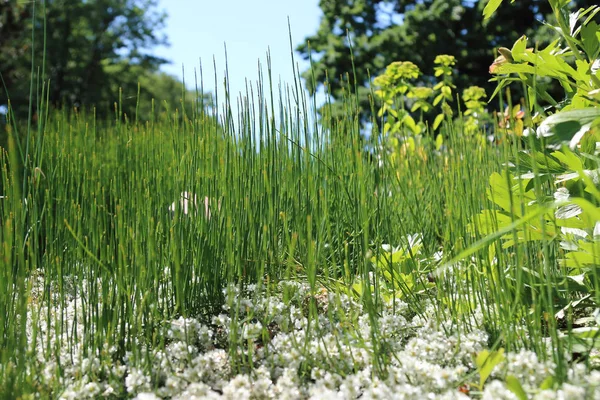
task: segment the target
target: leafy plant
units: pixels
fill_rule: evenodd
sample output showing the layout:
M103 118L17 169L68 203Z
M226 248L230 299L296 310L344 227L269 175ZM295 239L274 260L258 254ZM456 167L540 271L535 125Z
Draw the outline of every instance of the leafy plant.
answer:
M382 117L386 114L387 118L383 126L383 131L384 135L402 132L404 127L408 128L413 134L417 134L421 133L422 128L417 126L416 122L410 114L405 108L405 96L413 87L410 81L417 79L421 73L418 67L414 64L410 62L402 62L398 61L390 64L386 69L385 73L375 78L373 84L380 88L375 91L376 95L381 98L382 105L378 113L378 117Z
M533 189L522 191L531 180L515 180L512 175L505 173L504 176L495 172L490 178L490 184L487 194L488 199L499 208L495 210L489 209L484 210L479 214L473 217L472 221L469 225L469 231L475 234L489 235L513 224L515 220L521 219L537 211L540 206ZM556 230L551 218L532 219L512 231L501 236L504 249L519 243L534 240L551 240L556 237Z
M455 57L450 55L438 55L435 59L434 76L443 78L433 88L434 90L439 92L433 102L434 106L440 105L442 112L435 117L432 127L434 131L438 128L446 115L451 116L452 112L450 107L446 104L453 101L453 97L452 90L456 88L456 86L452 84L452 79L451 79L453 71L452 67L455 65L456 61Z
M472 134L479 131L482 125L489 120L489 116L485 110L486 102L484 102L486 95L485 91L483 88L476 86L472 86L465 89L462 94L462 99L465 105L466 110L464 112L465 119L464 124L464 129L466 134Z
M380 283L379 293L384 301L390 301L393 297L402 298L424 295L436 285L427 278L435 261L431 258L425 257L422 253L423 249L422 236L418 233L404 238L399 245L395 247L385 244L378 249L374 250L374 254L369 258L369 262L373 269L374 274L369 284L371 293L375 292L375 285ZM368 283L358 276L352 283L350 289L337 288L360 298L364 295L364 285Z
M475 364L480 377L479 384L479 388L483 389L485 383L495 368L501 363L505 360L504 351L503 347L501 349L491 352L487 350L482 351L477 354L475 358Z
M512 375L508 375L505 380L506 380L506 384L509 390L513 392L517 397L520 400L527 400L528 396L523 387L517 378Z
M503 272L511 274L517 286L526 285L529 299L539 298L538 304L530 303L530 311L538 320L544 335L549 335L559 349L561 341L570 345L580 339L581 319L576 319L591 305L599 308L597 264L596 226L600 213L596 205L600 200L597 148L600 120L599 102L600 30L594 18L600 10L597 5L570 13L567 1L549 0L556 23L545 22L561 36L542 49L527 46L527 38L523 36L513 44L512 49L499 48L500 55L489 68L498 84L492 98L508 85L516 83L525 87L524 109L519 105L507 107L500 123L501 132L516 136L528 136L523 150L520 143L515 143L510 162L506 164L504 174L492 174L487 196L494 208L483 210L472 218L469 229L472 235L485 237L456 257L461 258L487 248L492 255L496 253L496 242L499 238L504 249L513 249L512 255L504 259L510 266ZM555 99L549 90L548 80L558 82L564 90L564 99ZM532 252L539 252L543 261L541 267L529 266ZM502 1L489 1L484 13L487 19ZM513 392L522 398L524 392L512 381ZM595 339L597 331L589 329L585 332ZM555 360L562 363L562 355L555 353ZM556 334L559 324L561 320L561 337ZM524 293L520 288L514 293Z
M594 18L600 10L599 6L591 6L586 9L570 13L566 6L570 1L549 0L557 25L550 25L561 36L542 49L527 48L527 37L523 36L515 42L511 49L500 48L501 55L490 68L490 72L497 76L493 80L499 82L493 96L511 82L521 82L527 89L529 112L545 113L545 109L538 101L543 101L559 110L570 110L598 106L597 91L600 87L600 79L598 74L600 50L600 32ZM566 96L564 100L555 100L548 91L546 85L540 79L556 80L562 87ZM571 59L575 60L571 66Z

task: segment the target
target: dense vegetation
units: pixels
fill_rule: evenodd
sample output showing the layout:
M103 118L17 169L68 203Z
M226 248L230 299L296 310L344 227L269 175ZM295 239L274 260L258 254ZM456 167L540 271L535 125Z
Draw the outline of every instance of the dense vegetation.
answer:
M86 111L55 110L44 95L37 103L39 118L20 137L18 120L9 113L7 146L0 157L0 398L332 398L592 398L600 396L598 353L600 294L600 160L596 143L600 142L600 7L593 6L573 12L566 0L548 0L556 39L546 45L532 44L522 35L486 67L497 87L491 103L482 87L457 88L457 57L439 53L432 61L432 79L422 80L425 67L407 60L394 60L372 80L369 146L361 139L363 108L353 97L342 102L343 118L323 112L320 125L309 122L306 99L299 92L278 100L269 90L273 82L257 82L259 97L245 101L236 125L229 109L208 116L196 95L189 112L149 112L148 120L129 118L118 102L115 118L100 120ZM510 10L511 5L494 0L481 11L488 20L500 6ZM506 90L517 85L524 95L523 103L513 105Z
M457 62L454 68L457 72L455 83L459 93L470 86L480 86L490 93L496 88L489 80L488 66L496 48L503 46L508 47L523 34L531 38L531 45L538 43L543 47L554 39L554 33L551 26L545 26L544 21L552 24L555 20L548 0L516 0L510 7L500 8L486 21L482 23L481 16L488 0L429 0L421 1L409 0L320 0L322 14L319 29L297 48L302 57L313 62L311 68L303 73L308 89L311 93L323 87L339 101L332 104L333 113L343 113L341 103L345 97L357 95L363 119L368 120L371 109L369 105L370 81L391 63L398 60L409 61L419 65L423 72L421 82L428 83L434 79L434 60L438 54L448 54L454 56ZM572 11L594 5L597 1L573 0L566 7ZM514 87L516 101L523 95L519 87ZM560 88L556 85L549 92L553 95L560 95Z

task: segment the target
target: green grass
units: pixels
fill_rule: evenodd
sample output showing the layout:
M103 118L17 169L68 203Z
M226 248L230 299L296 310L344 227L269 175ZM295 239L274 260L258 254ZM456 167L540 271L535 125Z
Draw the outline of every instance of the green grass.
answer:
M321 125L309 123L307 103L297 92L288 98L274 98L271 81L258 82L255 99L245 100L239 116L232 116L230 108L217 115L180 115L172 111L145 123L116 112L114 121L96 121L92 114L50 111L38 129L28 131L29 155L23 164L13 138L0 163L2 181L0 283L0 396L7 398L38 391L34 377L42 373L44 365L31 362L37 340L46 343L43 356L59 355L66 347L79 346L91 354L103 354L103 348L117 347L112 359L104 354L104 363L121 361L129 351L144 369L151 365L149 349L163 348L168 340L161 333L165 323L180 316L197 318L208 323L228 303L235 316L243 307L238 296L225 296L223 291L230 283L241 288L258 284L257 296L275 292L279 281L290 280L308 283L315 296L324 287L332 293L354 293L364 305L373 328L369 338L374 354L374 372L384 375L391 355L379 339L377 325L383 302L391 296L402 298L416 315L422 313L425 299L436 303L439 321L452 321L452 330L460 332L479 308L493 347L534 349L542 359L548 355L546 337L551 337L550 350L561 369L562 345L553 330L556 322L543 316L555 311L548 288L558 284L559 272L551 270L558 257L556 248L545 242L522 242L516 248L503 249L499 240L446 269L446 273L433 277L442 263L470 248L487 234L469 225L473 216L492 206L486 195L492 173L504 171L506 162L521 144L492 145L480 139L485 134L463 135L460 122L444 126L445 149L436 150L434 140L425 138L415 151L396 149L399 158L377 150L368 153L360 136L357 111L349 102L345 119ZM173 216L168 207L185 191L211 199L211 218L188 216L178 206ZM401 263L385 263L381 244L400 245L407 235L421 234L423 247L419 254L407 253ZM249 344L237 336L242 322L233 317L228 349L235 371L251 369L252 357L235 349ZM85 294L73 311L83 317L83 335L67 323L66 305L73 293ZM25 321L37 321L42 315L53 321L46 333L60 338L53 346L50 337L31 338L39 329L27 330ZM309 322L318 320L318 303L311 299L308 310ZM441 249L444 261L432 261L433 255Z

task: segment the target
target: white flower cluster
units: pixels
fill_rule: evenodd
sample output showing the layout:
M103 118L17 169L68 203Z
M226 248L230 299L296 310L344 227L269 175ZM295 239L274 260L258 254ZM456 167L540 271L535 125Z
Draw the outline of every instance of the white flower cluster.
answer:
M86 327L83 313L85 294L75 292L74 277L63 282L63 292L59 296L53 284L48 287L50 296L45 295L43 279L35 278L39 285L32 290L33 295L29 314L35 313L35 318L27 317L27 335L31 354L35 354L35 363L44 366L41 375L35 377L39 388L49 391L60 386L65 389L57 395L62 399L96 398L114 396L124 391L121 384L133 370L122 364L114 364L109 367L101 360L113 357L117 348L106 345L95 351L84 351L83 342L87 328L93 331L93 327ZM88 282L84 279L80 282L81 287L88 287ZM98 378L102 376L111 376L109 380ZM101 282L95 282L96 286L101 288Z
M390 300L374 315L369 315L360 302L344 294L333 294L324 289L313 291L306 285L295 282L282 282L274 294L265 294L263 289L252 285L243 290L230 286L224 293L227 301L222 314L213 317L209 323L190 318L179 317L167 323L164 330L164 346L119 357L115 346L93 350L83 348L82 339L94 327L86 326L82 310L86 292L66 296L62 308L57 298L45 305L51 312L37 312L36 362L46 366L38 380L47 391L64 388L53 397L69 399L132 397L138 399L352 399L464 399L469 398L469 384L478 380L474 356L488 346L488 336L482 328L482 313L475 310L458 326L431 303L425 302L420 314L398 299ZM576 364L569 370L569 383L553 390L540 390L540 385L556 369L552 363L539 361L535 353L524 350L518 353L508 353L504 362L495 368L481 394L484 399L517 399L502 379L509 374L516 377L525 389L539 399L559 399L600 398L600 372L587 370L584 365ZM28 318L28 331L33 341L33 318ZM38 291L37 308L44 302L43 292ZM136 347L145 348L141 341Z

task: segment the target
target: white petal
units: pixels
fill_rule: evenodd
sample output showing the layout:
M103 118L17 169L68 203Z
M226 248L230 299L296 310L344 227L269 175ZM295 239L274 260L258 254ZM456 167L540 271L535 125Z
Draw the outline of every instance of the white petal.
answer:
M544 120L537 129L536 132L538 138L552 136L553 134L551 131L550 125Z
M577 244L570 241L561 241L560 244L561 249L569 251L575 251L579 249L578 245Z
M600 237L600 221L597 221L594 227L593 234L593 236L595 239Z
M588 233L582 229L574 228L561 227L561 232L566 235L568 234L571 235L578 236L582 238L586 238L588 235Z
M583 212L581 208L577 205L575 204L569 204L558 208L555 213L555 217L558 219L567 219L572 218L582 213Z
M518 179L531 179L535 178L536 174L532 172L528 172L528 173L523 174L519 176L518 175Z
M591 73L595 75L596 73L600 68L600 58L598 59L596 59L592 64L590 68Z
M600 183L600 170L598 169L594 169L596 170L584 170L584 172L588 177L592 179L593 183L596 184Z
M571 140L569 145L571 149L575 149L583 137L589 130L591 126L591 124L584 124L579 130L573 137Z
M579 10L575 12L569 14L569 24L571 36L573 36L574 30L575 32L577 22L579 18L580 12Z
M568 200L570 194L568 189L564 187L559 187L554 194L554 197L556 201L564 201Z
M579 174L576 172L571 172L573 173L568 173L562 174L557 176L557 181L556 179L555 183L559 183L574 179L579 177Z

